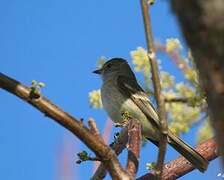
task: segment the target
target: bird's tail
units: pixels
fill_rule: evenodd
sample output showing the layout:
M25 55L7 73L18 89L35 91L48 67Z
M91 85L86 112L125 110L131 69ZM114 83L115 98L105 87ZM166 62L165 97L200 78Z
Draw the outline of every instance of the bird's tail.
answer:
M169 131L168 136L168 140L169 144L183 156L190 162L196 167L194 168L196 168L202 172L203 172L207 169L209 162L201 155L197 152L191 147L183 141L178 137Z

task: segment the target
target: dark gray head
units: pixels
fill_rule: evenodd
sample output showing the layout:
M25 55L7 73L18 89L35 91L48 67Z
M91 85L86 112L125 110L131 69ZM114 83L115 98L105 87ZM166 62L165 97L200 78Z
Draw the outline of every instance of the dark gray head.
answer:
M103 65L102 68L99 69L92 72L101 75L103 79L107 79L117 75L128 75L126 76L135 75L132 72L130 67L125 59L119 58L112 58Z
M101 74L101 75L107 72L108 71L114 70L118 70L121 64L127 63L127 61L121 58L113 58L109 60L105 63L103 65L100 69L93 71L94 72L92 73Z

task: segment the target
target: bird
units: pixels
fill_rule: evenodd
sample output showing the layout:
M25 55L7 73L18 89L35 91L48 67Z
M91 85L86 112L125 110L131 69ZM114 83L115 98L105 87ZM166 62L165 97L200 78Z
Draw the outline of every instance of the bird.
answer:
M134 73L126 60L122 58L112 58L103 64L102 67L92 72L100 75L102 80L101 93L101 98L103 107L109 116L116 126L125 126L130 118L136 119L140 122L141 126L141 131L144 137L150 141L154 144L158 146L161 132L160 124L158 114L155 108L154 108L147 95L138 83ZM168 127L167 141L170 145L190 162L197 169L202 172L206 171L209 164L207 160L194 149L169 130Z

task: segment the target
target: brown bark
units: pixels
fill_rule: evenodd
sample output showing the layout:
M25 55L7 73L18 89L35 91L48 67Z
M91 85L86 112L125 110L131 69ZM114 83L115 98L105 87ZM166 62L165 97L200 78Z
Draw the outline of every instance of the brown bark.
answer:
M94 127L94 124L90 122L91 126L91 130L84 126L83 122L76 119L55 105L43 96L36 96L37 98L31 98L31 93L32 93L31 88L27 87L23 85L19 82L0 73L0 88L4 89L22 99L26 102L30 104L50 118L61 125L67 129L75 135L91 149L101 160L113 179L133 179L121 166L114 151L109 147L105 144L104 144L102 139L97 136L93 136L92 134L93 130L96 134L97 132L96 127Z
M119 134L118 138L116 139L114 143L112 143L111 147L115 152L118 156L123 150L123 148L124 150L128 141L128 129L126 128L124 128ZM106 172L106 168L105 168L103 163L101 163L99 167L97 169L95 173L91 179L92 180L99 180L103 179L106 175L107 171Z
M177 0L171 0L172 7L177 16L184 35L188 44L191 49L199 74L200 82L204 91L205 91L207 99L208 107L211 119L211 122L215 131L216 136L219 147L220 154L222 155L222 161L224 166L224 99L224 0L189 0L185 1Z
M162 177L163 180L173 180L181 177L195 169L191 163L186 160L183 156L180 156L180 157L164 165ZM213 159L217 158L217 146L215 140L212 138L203 143L199 145L195 148L197 152L198 152L205 158L209 161L213 160ZM138 180L142 180L155 179L155 174L150 172L143 176L139 178L138 179Z
M140 123L138 120L132 119L129 121L128 128L128 134L129 138L128 143L128 154L127 169L131 176L134 177L135 177L138 170L139 163L139 159L141 147L142 140L141 127Z
M149 62L151 67L151 71L153 84L155 96L158 108L158 112L160 127L159 151L158 154L156 166L156 174L158 175L158 179L160 179L163 170L163 166L166 152L167 144L167 139L168 127L165 108L164 98L161 92L161 87L159 74L158 70L158 66L156 58L156 50L153 38L151 23L150 18L150 7L147 2L146 0L140 0L143 19L145 32L147 46L148 56Z

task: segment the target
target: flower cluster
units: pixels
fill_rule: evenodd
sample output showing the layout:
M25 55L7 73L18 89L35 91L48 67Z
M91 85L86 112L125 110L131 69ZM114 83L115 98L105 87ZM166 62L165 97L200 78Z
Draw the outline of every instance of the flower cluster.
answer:
M132 61L132 62L135 66L135 71L137 72L141 72L145 75L149 75L150 73L151 68L150 67L148 59L147 52L144 48L140 47L139 47L135 50L131 51L131 53L130 53L133 60Z
M166 50L167 52L171 52L175 50L178 51L182 48L181 44L179 40L180 39L174 38L170 38L166 40Z
M102 106L101 95L100 90L94 90L90 92L89 93L89 100L91 107L98 109L98 108L102 108Z

